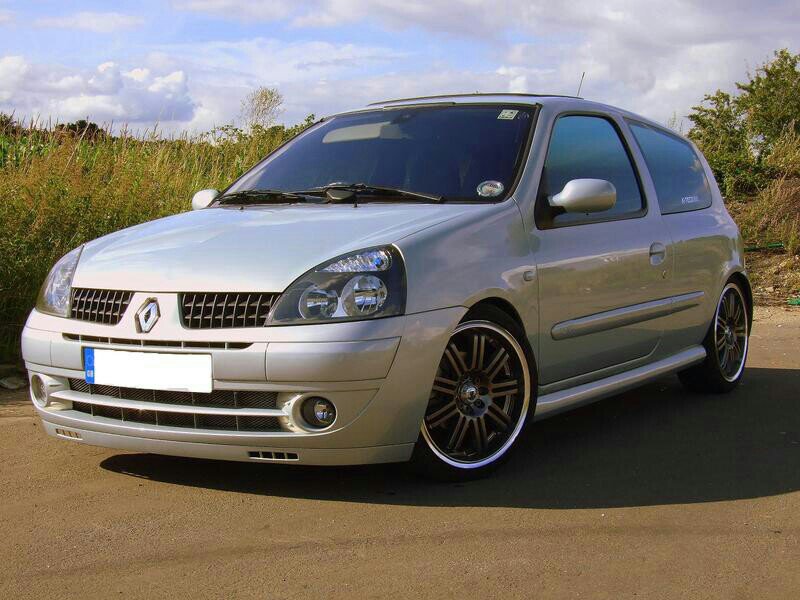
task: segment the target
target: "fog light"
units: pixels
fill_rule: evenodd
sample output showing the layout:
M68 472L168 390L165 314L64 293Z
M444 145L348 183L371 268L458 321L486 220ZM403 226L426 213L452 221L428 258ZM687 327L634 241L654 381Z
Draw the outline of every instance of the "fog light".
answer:
M38 375L33 375L31 378L31 392L33 400L39 407L44 408L49 404L47 389L46 385L42 377Z
M336 418L336 410L334 404L330 401L324 398L318 397L312 397L305 400L302 407L302 414L307 424L312 427L321 429L326 428L332 425Z

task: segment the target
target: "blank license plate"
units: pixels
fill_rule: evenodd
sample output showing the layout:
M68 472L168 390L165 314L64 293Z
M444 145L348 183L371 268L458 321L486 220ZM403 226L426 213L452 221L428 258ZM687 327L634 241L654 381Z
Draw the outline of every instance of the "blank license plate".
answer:
M212 356L205 354L174 354L135 352L89 348L84 348L84 365L86 382L91 384L170 391L186 391L202 393L210 393L212 389Z

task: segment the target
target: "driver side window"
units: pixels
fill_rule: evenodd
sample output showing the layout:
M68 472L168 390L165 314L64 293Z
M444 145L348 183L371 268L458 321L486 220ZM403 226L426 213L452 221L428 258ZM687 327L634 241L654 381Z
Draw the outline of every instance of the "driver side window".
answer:
M608 120L602 117L579 115L570 115L559 118L554 126L544 167L536 204L536 224L542 229L635 217L644 214L644 203L640 185L630 157L615 126ZM602 179L611 182L616 189L617 197L615 206L608 211L590 214L566 213L560 208L550 206L549 199L560 192L568 182L575 179Z

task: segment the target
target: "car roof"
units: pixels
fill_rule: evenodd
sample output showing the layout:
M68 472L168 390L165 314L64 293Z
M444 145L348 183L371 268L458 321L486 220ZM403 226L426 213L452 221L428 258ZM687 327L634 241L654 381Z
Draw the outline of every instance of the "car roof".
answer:
M492 98L500 96L521 99L528 98L532 99L553 98L569 98L582 100L582 97L556 94L509 93L477 93L459 94L436 95L394 99L386 100L370 103L369 106L385 105L399 103L406 103L414 101L427 100L436 100L440 101L457 100L475 98ZM532 104L537 102L531 101Z
M568 111L586 111L615 114L627 118L641 122L686 140L684 136L655 121L621 108L589 100L582 97L554 94L510 93L496 92L498 93L480 93L435 95L384 100L371 103L359 109L344 112L340 114L406 106L416 106L428 104L508 103L515 104L529 104L533 106L546 106L557 112Z

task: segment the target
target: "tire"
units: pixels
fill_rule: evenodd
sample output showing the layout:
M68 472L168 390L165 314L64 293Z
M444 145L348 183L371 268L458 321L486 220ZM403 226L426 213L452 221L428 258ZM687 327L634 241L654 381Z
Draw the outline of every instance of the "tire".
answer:
M460 481L485 477L505 461L533 413L535 405L533 359L524 333L514 320L501 310L492 306L483 306L470 311L452 334L439 365L411 461L412 468L423 477L445 481Z
M729 281L724 288L718 301L713 321L703 342L707 355L703 362L678 374L680 380L687 389L694 391L708 393L728 393L737 387L743 375L748 351L750 318L749 307L740 286L733 281Z

